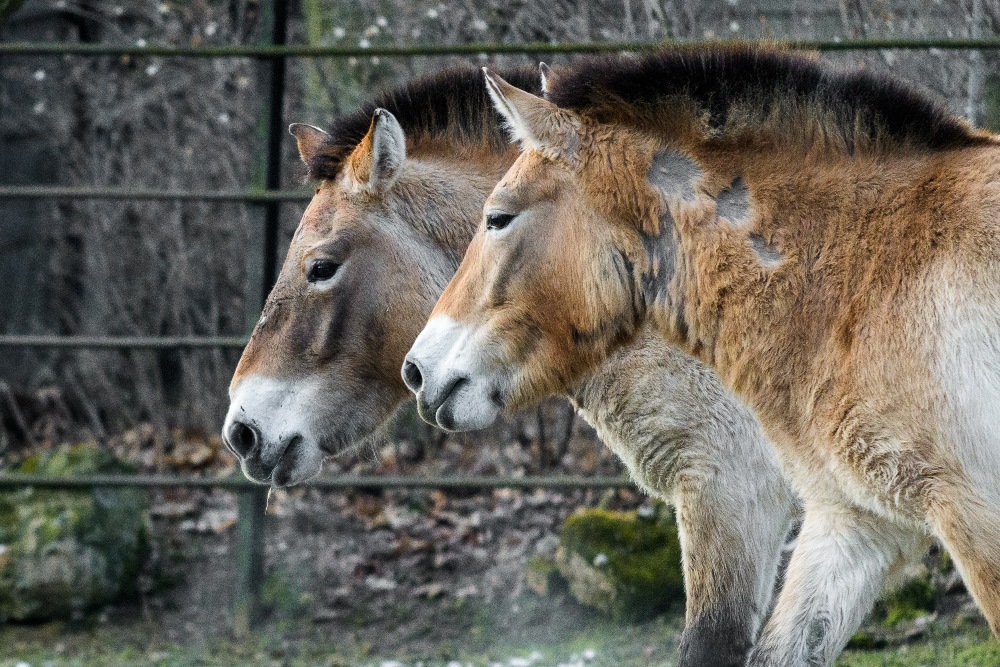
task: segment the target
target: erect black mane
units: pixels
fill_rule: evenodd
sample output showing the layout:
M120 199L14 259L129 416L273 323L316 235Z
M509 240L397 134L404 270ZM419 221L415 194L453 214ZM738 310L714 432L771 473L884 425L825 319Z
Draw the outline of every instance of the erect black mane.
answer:
M628 115L620 113L623 104L639 112L674 97L690 98L708 116L710 128L724 129L731 109L738 104L743 111L756 105L758 118L765 118L775 104L796 102L816 111L816 117L833 118L836 126L828 129L839 133L850 150L860 143L874 144L884 139L936 149L974 145L988 141L943 105L896 79L860 68L838 69L797 53L749 44L668 49L636 57L594 57L580 60L559 72L547 97L559 106L590 114L609 123Z
M336 118L329 132L333 138L315 156L308 166L311 179L335 178L345 160L368 132L375 108L383 108L393 113L409 138L435 138L490 146L500 151L509 145L509 139L487 93L482 70L472 67L457 67L415 80L378 94L356 111ZM537 69L525 67L503 71L502 77L520 88L540 94L540 75Z

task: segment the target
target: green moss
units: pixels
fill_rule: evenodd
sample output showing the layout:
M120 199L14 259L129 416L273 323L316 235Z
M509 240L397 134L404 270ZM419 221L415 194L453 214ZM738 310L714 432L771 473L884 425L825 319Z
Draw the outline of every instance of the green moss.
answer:
M133 489L62 490L23 488L0 494L0 619L32 620L65 617L76 611L100 605L131 591L146 551L145 494ZM134 468L118 460L109 452L93 445L81 444L57 449L46 454L31 456L13 468L16 472L63 476L98 474L126 474L135 472Z
M947 551L942 549L939 555L939 559L937 567L937 571L942 574L953 572L955 568L954 563L950 555Z
M581 602L603 609L619 620L633 621L651 617L683 601L683 576L681 568L681 551L672 512L661 505L650 517L643 517L634 512L622 512L599 509L580 510L566 520L561 532L560 571L570 582L570 588Z
M909 621L934 611L937 600L937 594L929 574L911 580L897 590L885 597L882 603L885 609L885 617L884 624L891 627L905 621Z
M891 592L878 601L873 610L868 623L852 637L848 645L851 649L864 650L871 650L899 644L904 641L908 629L907 623L936 611L939 595L933 584L931 572L926 571L912 578L899 588Z

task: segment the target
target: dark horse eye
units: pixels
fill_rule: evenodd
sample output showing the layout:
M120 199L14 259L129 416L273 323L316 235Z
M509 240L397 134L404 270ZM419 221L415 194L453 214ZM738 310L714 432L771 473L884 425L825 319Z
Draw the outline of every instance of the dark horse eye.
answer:
M340 265L330 260L324 259L317 259L310 262L307 273L307 280L311 283L320 282L331 279L336 273Z
M486 225L488 230L501 230L507 227L516 216L515 214L501 213L491 213L486 216Z

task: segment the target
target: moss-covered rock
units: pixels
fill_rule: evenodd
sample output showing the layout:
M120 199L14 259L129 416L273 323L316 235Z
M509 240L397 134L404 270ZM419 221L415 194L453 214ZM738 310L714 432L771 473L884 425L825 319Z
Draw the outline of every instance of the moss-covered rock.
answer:
M0 494L0 620L38 620L65 617L108 602L132 591L146 548L145 496L141 491L129 489L57 490L24 488ZM107 451L91 445L81 444L30 457L13 468L12 472L65 476L97 474L128 474L136 471Z
M602 610L617 620L636 621L652 617L684 601L681 551L672 510L660 503L653 512L622 512L599 509L579 510L568 518L562 528L556 561L560 574L567 580L571 592L580 603Z

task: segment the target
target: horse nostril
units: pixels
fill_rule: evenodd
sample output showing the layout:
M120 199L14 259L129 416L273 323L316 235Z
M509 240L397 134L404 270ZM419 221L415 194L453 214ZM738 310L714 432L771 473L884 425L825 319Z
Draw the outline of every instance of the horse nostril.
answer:
M419 393L422 387L423 381L421 372L417 364L409 359L405 359L402 372L405 385L414 393Z
M256 445L259 440L259 432L252 426L241 422L236 421L230 427L228 436L229 442L237 454L242 458Z

